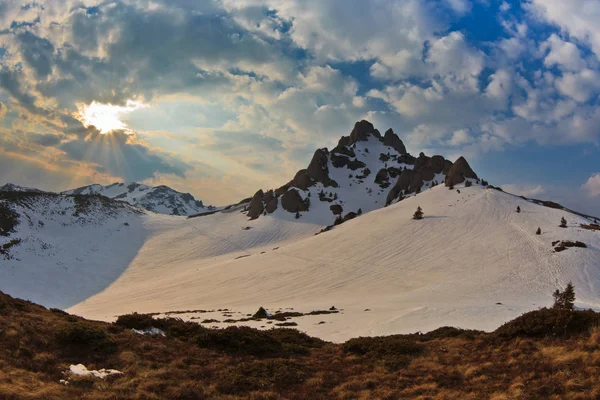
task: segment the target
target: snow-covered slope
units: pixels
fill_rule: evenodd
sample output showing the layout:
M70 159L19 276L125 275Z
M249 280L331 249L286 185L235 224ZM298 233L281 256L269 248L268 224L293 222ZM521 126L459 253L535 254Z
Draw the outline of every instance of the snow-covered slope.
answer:
M144 225L151 233L125 272L105 290L68 310L90 318L111 320L116 315L131 311L146 312L228 308L233 318L252 313L262 305L271 311L288 308L303 312L335 306L342 310L339 314L308 316L295 319L301 330L330 340L341 341L350 337L430 330L445 325L490 330L526 311L551 304L551 292L571 281L576 285L577 306L600 308L600 232L580 228L590 220L565 211L542 206L497 190L459 184L454 191L440 185L385 208L373 211L317 236L313 235L318 225L297 221L287 212L281 209L253 221L239 219L239 209L194 219L174 221L166 217L147 216ZM588 248L570 248L559 253L554 251L552 243L558 240L584 241ZM225 317L217 312L211 314L180 314L185 318L214 318L222 321ZM426 212L423 220L410 219L418 205ZM557 226L563 216L569 221L567 229ZM248 321L248 325L270 327L263 322ZM534 234L540 226L542 235Z
M95 184L63 192L63 194L75 194L79 195L98 194L117 200L123 201L135 206L151 211L163 214L188 216L215 210L213 206L206 206L200 201L195 199L191 194L178 192L166 186L158 186L154 187L132 182L130 183L116 183L106 186Z
M124 203L97 196L61 195L52 193L19 191L0 191L0 290L27 298L48 306L65 308L84 300L113 282L128 266L146 240L146 230L142 223L143 211Z

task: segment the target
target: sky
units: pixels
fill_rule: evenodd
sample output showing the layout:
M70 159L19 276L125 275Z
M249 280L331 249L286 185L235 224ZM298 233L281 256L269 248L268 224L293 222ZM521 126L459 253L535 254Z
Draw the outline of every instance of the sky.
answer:
M139 0L117 1L58 0L38 1L0 0L0 181L58 191L93 183L136 181L153 185L164 184L196 196L207 204L224 205L252 195L256 190L277 187L290 180L298 169L305 168L316 148L333 147L341 135L348 135L357 120L368 119L382 132L392 127L412 153L440 154L453 161L463 154L480 177L508 191L536 198L553 200L580 211L600 215L600 23L600 2L596 0L369 0Z

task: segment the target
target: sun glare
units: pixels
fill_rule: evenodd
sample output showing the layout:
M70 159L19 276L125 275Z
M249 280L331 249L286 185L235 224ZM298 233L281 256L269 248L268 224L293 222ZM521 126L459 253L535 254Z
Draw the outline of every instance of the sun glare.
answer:
M127 125L121 120L121 116L140 108L149 107L146 105L137 101L128 100L125 106L118 106L110 104L102 104L94 101L90 104L80 103L77 104L78 111L76 116L83 124L86 128L93 125L103 134L116 130L120 130L129 131Z

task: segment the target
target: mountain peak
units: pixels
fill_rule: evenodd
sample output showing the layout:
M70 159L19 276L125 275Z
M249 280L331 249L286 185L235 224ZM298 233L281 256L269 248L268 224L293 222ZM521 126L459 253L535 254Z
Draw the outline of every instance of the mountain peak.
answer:
M116 182L106 186L94 184L62 192L63 194L74 195L99 194L117 200L123 201L135 206L162 214L177 215L181 215L188 216L214 210L213 206L204 206L201 200L196 200L191 194L179 192L165 185L161 185L154 187L135 182Z
M362 120L355 123L350 135L341 137L336 147L330 151L326 148L316 150L307 168L298 171L290 182L274 190L266 191L260 190L255 193L247 208L248 212L247 216L252 220L275 212L280 204L284 211L294 214L295 218L304 218L316 223L329 224L337 219L346 220L348 215L354 215L380 208L446 181L449 175L452 182L461 183L467 178L478 179L464 158L457 160L457 165L453 168L453 163L438 154L430 157L421 152L418 158L410 155L402 141L392 129L388 129L383 137L370 121Z

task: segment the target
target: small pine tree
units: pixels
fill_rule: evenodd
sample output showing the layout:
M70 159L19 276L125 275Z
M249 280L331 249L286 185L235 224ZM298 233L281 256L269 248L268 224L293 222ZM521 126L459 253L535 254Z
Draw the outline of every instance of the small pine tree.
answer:
M573 284L570 281L562 292L557 289L553 294L554 302L553 308L563 310L573 310L574 306L575 298L575 293Z
M553 308L562 308L563 300L562 301L563 296L561 292L557 289L556 289L553 294L554 302Z
M563 217L562 216L561 221L559 226L562 228L566 228L567 226L567 220Z
M300 217L300 213L298 212L296 212L295 217L297 219L301 218Z
M566 287L563 293L564 308L570 310L574 308L575 297L575 293L573 283L569 282Z
M538 227L536 231L536 233L537 235L541 235L542 232L540 227Z
M519 213L521 212L520 206L517 206L516 212Z
M359 208L357 212L357 215L360 215L358 216L362 215L363 211L362 213L362 208Z
M418 220L423 219L423 214L424 214L421 207L419 205L418 207L414 214L413 215L413 219Z

